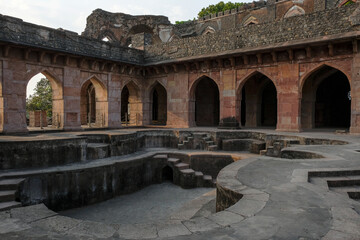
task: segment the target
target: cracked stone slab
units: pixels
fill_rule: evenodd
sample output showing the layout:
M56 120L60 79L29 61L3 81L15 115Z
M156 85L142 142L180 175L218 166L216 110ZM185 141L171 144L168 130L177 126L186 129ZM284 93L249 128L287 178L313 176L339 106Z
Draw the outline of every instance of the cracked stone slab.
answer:
M322 239L323 240L358 240L359 238L359 236L356 236L345 233L338 231L334 230L330 230Z
M227 209L227 211L234 212L232 213L243 215L241 216L249 217L253 216L264 208L266 204L267 203L262 201L258 201L242 199L239 201L234 205Z
M116 232L118 233L113 236L117 236L121 238L130 239L150 239L158 237L157 230L156 226L153 224L129 224L127 225L121 225L119 226L119 230Z
M183 224L192 232L203 232L211 230L218 228L220 228L221 227L209 219L202 217L198 217L200 218L195 218L191 220L185 221L183 221Z
M82 220L80 220L68 217L58 215L56 216L55 216L44 219L31 223L32 228L33 227L37 227L45 229L50 231L54 231L60 233L65 233L82 223Z
M169 237L182 236L191 235L191 232L180 222L182 221L169 221L171 222L161 223L157 224L157 232L159 237Z
M57 213L50 210L43 204L37 204L39 205L27 206L29 207L15 208L10 210L11 217L14 218L19 219L24 222L28 223L36 221L58 215Z
M333 207L331 210L332 210L333 218L333 224L332 229L341 232L345 232L348 234L356 236L360 239L360 215L352 209L350 208Z
M265 193L261 193L263 194L250 194L244 195L242 199L239 201L244 200L251 200L258 201L267 202L269 199L269 194Z
M82 222L70 230L69 229L68 234L80 236L92 237L99 238L107 238L111 237L115 234L116 230L110 225L103 223L94 222L88 221L80 221Z
M219 225L223 226L224 227L229 226L229 225L243 221L245 218L242 216L226 210L219 212L211 215L208 217L207 218Z
M4 234L12 232L12 233L17 232L23 231L31 228L31 226L23 222L18 219L8 218L4 218L6 219L1 219L0 224L0 234ZM1 240L1 235L0 238Z

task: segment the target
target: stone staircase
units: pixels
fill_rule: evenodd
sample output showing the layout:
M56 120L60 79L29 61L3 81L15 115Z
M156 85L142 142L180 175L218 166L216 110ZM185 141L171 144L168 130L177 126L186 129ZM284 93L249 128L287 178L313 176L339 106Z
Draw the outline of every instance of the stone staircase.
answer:
M13 179L0 179L0 211L3 211L22 206L20 202L16 201L16 195L18 188L18 186L26 179L22 178L17 178Z
M289 138L291 139L280 139L274 140L269 142L268 145L265 150L261 150L260 153L260 155L268 156L273 157L281 157L281 150L284 148L289 147L293 145L297 145L301 143L300 142L298 139L293 139Z
M200 150L214 151L218 150L218 147L213 140L210 134L206 133L194 133L190 136L186 136L185 139L178 144L178 149L181 150L199 149Z
M86 160L93 160L106 158L111 156L110 147L110 145L106 136L102 135L81 135L87 137L86 155Z
M177 158L170 158L165 154L159 154L152 157L155 159L159 159L166 160L167 166L171 167L173 171L173 183L182 187L186 189L200 187L207 187L214 188L216 185L215 180L209 175L204 175L202 172L191 169L189 164L183 162Z
M360 169L358 170L343 170L327 171L323 171L309 172L309 182L318 185L325 187L332 191L347 195L348 197L357 201L360 201Z

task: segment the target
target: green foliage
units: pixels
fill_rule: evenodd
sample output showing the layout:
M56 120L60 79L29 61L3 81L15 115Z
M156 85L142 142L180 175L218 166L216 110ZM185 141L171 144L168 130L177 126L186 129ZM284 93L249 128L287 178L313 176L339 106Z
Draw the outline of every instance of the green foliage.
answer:
M51 85L49 80L45 78L42 78L37 84L35 89L35 93L34 94L29 96L30 97L26 99L26 110L29 111L42 110L46 110L49 117L51 117L52 113L52 90Z
M193 21L195 21L195 17L193 20L190 19L186 21L176 21L175 24L180 25L178 24L183 24Z
M204 8L198 13L198 17L200 18L210 14L212 14L228 10L234 9L243 5L245 3L235 3L229 2L225 3L222 1L221 1L215 5L209 5L208 7Z
M355 3L354 2L350 0L343 5L344 6L350 5Z

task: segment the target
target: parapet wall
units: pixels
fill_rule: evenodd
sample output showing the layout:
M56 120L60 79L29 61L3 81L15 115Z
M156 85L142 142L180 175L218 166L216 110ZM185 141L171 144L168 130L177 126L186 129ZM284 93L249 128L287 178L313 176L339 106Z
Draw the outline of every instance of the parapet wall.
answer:
M201 36L182 39L177 39L169 43L153 45L145 47L145 62L156 62L195 56L208 55L218 53L230 53L234 50L239 49L253 48L280 43L284 43L296 40L302 40L331 35L345 33L356 30L355 26L349 21L349 17L354 11L358 5L353 4L339 8L317 12L309 14L282 19L278 21L255 25L244 26Z
M137 64L143 64L143 51L138 50L104 42L89 38L80 36L76 33L60 29L54 29L25 22L20 19L2 15L0 15L0 41L10 43L21 45L29 47L39 48L62 52L67 54L71 54L89 57L100 58L115 61Z

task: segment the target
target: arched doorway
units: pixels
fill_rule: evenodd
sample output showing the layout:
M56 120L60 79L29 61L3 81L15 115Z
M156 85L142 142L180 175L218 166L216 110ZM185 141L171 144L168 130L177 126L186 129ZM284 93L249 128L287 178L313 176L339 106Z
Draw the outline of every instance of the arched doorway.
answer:
M240 102L241 106L240 117L241 123L243 127L270 127L275 128L277 124L277 93L276 88L272 80L263 74L258 72L256 72L246 79L242 87L238 90L238 94L240 94L241 101Z
M153 88L151 92L151 108L152 124L155 125L166 125L167 119L167 93L165 89L161 84L157 83Z
M219 126L220 105L219 94L219 90L217 84L211 78L207 77L201 77L193 88L195 87L194 93L194 108L195 122L196 126Z
M173 182L173 171L171 167L167 166L165 166L162 170L162 182L167 181Z
M302 129L325 128L334 128L347 129L350 127L351 109L351 105L350 84L346 75L340 71L329 66L324 66L311 74L305 81L302 89L301 114L301 123Z
M126 126L127 125L136 126L142 123L142 105L141 101L139 88L137 86L134 82L130 82L122 89L121 96L121 118L122 124Z
M47 71L43 71L33 76L28 82L26 90L26 118L27 126L32 129L37 128L47 128L45 127L63 128L64 123L63 114L64 105L63 102L63 95L62 86L59 80L54 77Z
M106 127L107 125L108 102L107 101L107 92L104 86L100 81L95 78L91 78L84 83L81 89L81 124L90 127Z

